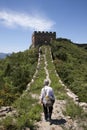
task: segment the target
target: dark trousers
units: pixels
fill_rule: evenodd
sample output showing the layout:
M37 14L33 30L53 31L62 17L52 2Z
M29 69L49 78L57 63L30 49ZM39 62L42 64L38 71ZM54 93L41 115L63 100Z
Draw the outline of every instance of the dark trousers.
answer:
M49 119L47 118L51 119L52 112L53 108L53 106L48 107L43 104L43 108L45 119Z

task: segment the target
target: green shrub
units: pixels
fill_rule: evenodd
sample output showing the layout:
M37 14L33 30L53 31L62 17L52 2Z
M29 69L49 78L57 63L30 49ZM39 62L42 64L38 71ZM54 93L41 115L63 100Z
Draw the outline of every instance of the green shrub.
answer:
M66 85L75 93L77 94L81 102L87 102L87 95L86 97L87 89L87 85L85 85L87 81L87 66L86 68L87 64L87 51L82 48L80 48L76 45L70 41L65 39L66 40L62 39L57 39L57 41L53 41L51 44L52 49L50 50L52 50L52 54L54 61L55 67L57 72L64 83Z
M71 117L72 118L79 118L80 117L81 118L84 112L83 112L82 108L75 104L73 101L69 100L68 100L66 104L66 109L65 114Z

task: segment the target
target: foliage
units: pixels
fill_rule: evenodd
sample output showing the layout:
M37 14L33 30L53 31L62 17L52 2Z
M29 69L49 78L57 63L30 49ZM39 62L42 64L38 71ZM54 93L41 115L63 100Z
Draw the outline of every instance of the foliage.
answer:
M51 80L51 85L54 90L54 92L56 96L56 98L62 100L68 97L66 96L68 95L66 95L64 87L59 83L59 81L60 79L55 70L55 67L52 61L51 52L51 47L49 46L47 46L46 49L45 53L46 52L47 65L48 63L47 68L49 72L49 76Z
M30 94L29 93L25 93L25 95L20 98L15 102L14 106L18 111L18 115L19 115L16 120L17 120L16 123L18 129L21 129L25 127L29 127L29 128L33 129L34 125L34 122L35 120L38 121L40 120L40 117L39 112L41 112L41 109L39 104L38 104L36 99L32 98Z
M34 49L27 50L23 52L14 53L6 58L2 60L0 60L0 106L5 105L9 105L15 100L16 100L23 91L24 90L25 90L27 85L31 80L32 77L35 72L37 64L38 56L38 49L36 48L32 48Z
M46 74L44 68L45 64L44 63L44 57L42 54L40 58L40 63L37 69L38 69L38 72L36 76L35 81L32 85L31 83L31 87L30 91L34 93L40 94L41 89L43 86L43 82L46 76ZM44 54L44 49L41 50L43 50L43 54Z
M3 95L7 94L12 96L11 99L13 98L12 94L16 94L13 96L17 99L13 104L13 108L17 109L16 110L16 116L12 117L8 117L3 120L2 119L1 125L4 125L5 129L8 130L12 129L13 130L19 130L24 129L27 127L33 130L35 129L35 122L39 121L41 117L42 107L38 102L40 94L41 89L43 86L43 82L46 77L44 59L44 54L45 54L47 62L47 67L51 81L51 86L52 86L57 99L62 100L67 100L66 111L64 112L65 114L70 116L74 119L75 118L80 118L80 115L85 120L86 115L85 117L82 113L83 113L82 109L75 105L71 100L70 98L69 101L65 91L64 86L61 85L59 81L60 79L56 72L58 72L58 73L64 82L74 91L74 88L76 91L74 92L78 93L79 89L75 87L76 84L80 88L83 83L84 82L79 82L79 86L78 84L73 77L73 75L69 75L69 73L73 72L73 74L77 74L77 77L80 81L80 78L78 78L79 74L79 70L74 70L73 65L74 67L74 62L78 65L76 61L77 61L76 53L74 57L70 54L72 53L73 55L73 49L69 52L71 53L66 52L66 48L68 51L67 45L63 46L64 52L61 56L61 53L56 49L62 49L62 41L60 38L61 46L60 45L58 41L54 44L50 46L43 46L41 47L42 51L42 54L41 54L39 66L37 67L36 68L37 63L38 52L37 48L28 50L18 55L17 54L13 54L13 59L11 55L11 57L7 57L7 60L0 61L2 63L9 63L9 66L8 64L4 66L5 70L3 69L0 70L0 75L2 80L0 80L2 85L3 85L1 88L2 94ZM32 82L28 88L20 86L23 85L23 82L29 83L36 69L37 68L39 70L34 78L34 82ZM65 43L69 42L69 49L71 44L71 48L75 48L79 51L78 47L76 47L68 40L67 39ZM51 56L51 48L54 61L54 65ZM20 90L22 94L22 90L23 92L22 96L20 94ZM1 101L3 105L4 100L0 100ZM83 63L79 58L79 62ZM2 64L1 66L0 64L0 68L3 68ZM2 90L4 85L4 93ZM62 69L63 69L65 73L63 73ZM87 84L85 82L85 88ZM17 98L19 94L21 96ZM13 67L14 65L14 70L13 72ZM4 80L5 82L5 87L4 84ZM17 62L16 58L18 58ZM15 78L13 78L14 76L15 74ZM19 85L19 81L21 82ZM72 85L71 87L71 83L72 81ZM7 101L11 101L10 99ZM56 71L55 72L55 67L56 69ZM79 94L80 96L80 91Z
M83 116L82 113L84 113L82 109L82 108L75 104L74 103L73 101L69 99L68 101L67 99L66 108L65 114L71 117L72 118L78 118Z
M55 63L56 70L63 82L75 93L79 96L79 100L82 101L87 102L87 73L87 51L84 49L80 47L79 47L73 43L69 40L63 39L57 39L57 41L55 41L52 43L51 44L52 50L52 54L54 61L54 65Z

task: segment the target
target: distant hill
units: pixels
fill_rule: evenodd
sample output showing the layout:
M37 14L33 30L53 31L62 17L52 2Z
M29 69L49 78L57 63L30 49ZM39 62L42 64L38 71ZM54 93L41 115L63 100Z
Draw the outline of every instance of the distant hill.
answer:
M85 49L87 49L87 44L76 44L76 45Z
M12 53L0 53L0 59L7 58L5 57L11 54Z

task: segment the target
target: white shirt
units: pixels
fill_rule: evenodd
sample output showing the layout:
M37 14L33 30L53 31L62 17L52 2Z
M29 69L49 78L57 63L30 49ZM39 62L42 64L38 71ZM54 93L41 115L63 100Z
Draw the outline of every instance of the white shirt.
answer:
M53 90L50 86L44 86L41 91L40 100L44 100L42 99L47 95L51 97L55 100L55 98Z

